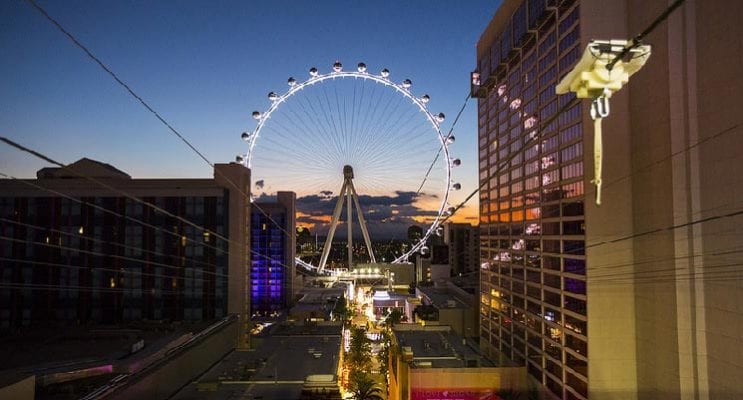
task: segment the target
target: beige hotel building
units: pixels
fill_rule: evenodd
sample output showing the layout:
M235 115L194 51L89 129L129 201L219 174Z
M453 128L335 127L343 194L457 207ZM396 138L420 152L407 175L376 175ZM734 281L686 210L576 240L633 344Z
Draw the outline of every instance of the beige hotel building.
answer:
M567 109L547 124L573 97L555 95L555 84L572 68L591 39L627 39L641 32L670 5L671 1L505 0L477 43L477 68L483 88L478 96L480 182L487 184L480 192L481 283L480 334L482 349L492 356L506 358L526 367L531 382L530 397L567 399L743 399L743 127L743 79L740 72L743 59L743 4L730 0L688 0L644 39L652 48L651 59L611 101L611 114L604 121L603 205L594 204L593 125L587 99Z

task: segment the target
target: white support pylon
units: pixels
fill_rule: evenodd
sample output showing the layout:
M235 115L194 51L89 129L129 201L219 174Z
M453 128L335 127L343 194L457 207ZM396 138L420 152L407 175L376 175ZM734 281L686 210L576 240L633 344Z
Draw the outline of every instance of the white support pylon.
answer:
M322 272L325 267L334 235L339 221L341 212L343 207L344 197L347 203L348 244L348 256L349 270L352 266L353 258L352 232L353 206L355 204L357 211L359 222L367 249L372 263L376 262L365 220L361 209L359 200L353 184L353 180L354 176L352 166L346 165L343 170L344 176L344 181L332 216L328 234L323 248L323 252L318 267L318 272Z

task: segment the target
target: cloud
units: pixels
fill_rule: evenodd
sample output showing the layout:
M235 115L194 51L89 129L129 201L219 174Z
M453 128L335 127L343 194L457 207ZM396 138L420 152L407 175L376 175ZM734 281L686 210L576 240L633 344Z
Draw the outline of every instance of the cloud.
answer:
M430 210L431 204L438 208L437 202L430 202L438 196L422 193L418 194L412 191L397 191L390 195L373 196L369 195L360 195L359 200L372 237L389 238L394 237L405 238L408 226L424 221L429 221L438 214L437 210ZM318 193L297 198L297 223L315 231L321 235L326 234L338 197L332 195L331 191L324 190ZM336 230L337 237L345 237L346 228ZM345 225L346 213L345 204L341 217L341 223ZM356 211L354 208L354 221L357 221ZM424 209L423 203L427 205Z

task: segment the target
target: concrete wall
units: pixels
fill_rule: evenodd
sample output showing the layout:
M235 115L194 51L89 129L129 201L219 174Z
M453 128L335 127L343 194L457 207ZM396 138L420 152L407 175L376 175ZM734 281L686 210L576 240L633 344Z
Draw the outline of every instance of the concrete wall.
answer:
M589 389L591 399L617 398L662 399L734 399L743 397L740 379L743 363L743 287L735 268L743 262L739 251L743 229L739 212L743 195L743 132L741 120L743 82L738 67L743 59L739 2L728 0L713 1L688 0L643 41L653 46L653 53L645 67L632 77L628 87L611 98L612 115L604 121L604 202L600 208L587 203L589 354ZM581 6L583 41L594 38L626 38L641 31L671 3L664 0L611 2L583 0ZM585 153L586 179L592 179L591 135L587 130ZM638 236L610 244L595 244L632 235Z
M27 400L34 400L35 396L35 390L36 380L33 375L9 385L0 388L0 399Z
M287 232L291 233L287 239L284 257L285 263L289 269L286 273L285 284L284 289L287 303L286 306L290 307L295 304L294 298L294 294L298 292L301 288L298 284L296 276L295 260L296 256L296 192L281 191L277 193L277 201L286 207L286 217L287 219L285 228Z
M743 61L743 26L741 22L741 3L733 0L717 1L688 0L684 14L668 22L671 30L670 45L682 39L687 46L674 53L680 60L675 66L683 80L671 75L672 82L686 81L689 85L678 88L686 95L677 99L682 112L672 115L672 122L678 121L688 126L679 143L673 143L674 150L705 142L675 160L684 173L678 188L689 187L690 195L673 208L682 211L680 222L729 214L740 210L743 197L743 134L741 111L743 107L743 80L740 74L740 66ZM676 231L686 239L679 255L690 253L696 257L681 259L689 264L687 273L696 277L691 284L687 278L680 287L688 301L679 304L679 361L682 390L696 390L701 398L720 399L743 399L743 283L738 272L743 259L740 252L728 253L740 248L743 231L743 216L739 216L715 220Z
M240 321L234 321L217 332L207 337L193 347L187 349L163 365L158 367L145 376L134 381L126 387L109 397L110 400L120 400L167 399L182 387L198 377L235 347L235 338L237 334Z
M228 281L228 313L237 315L240 326L236 333L235 342L238 348L249 348L250 286L250 231L250 170L239 164L232 164L215 164L214 178L216 182L229 190L229 217L231 221L239 221L243 223L230 223L228 235L230 240L228 247L229 256Z
M600 207L595 205L595 187L590 181L594 178L593 141L593 122L590 117L588 100L583 102L584 136L584 185L586 193L585 205L587 258L588 374L589 399L636 399L637 385L637 361L635 288L630 279L634 273L633 242L629 240L595 247L589 246L606 239L626 236L634 232L632 185L635 179L631 176L633 150L630 139L629 89L625 88L611 97L611 115L602 122L604 148L602 202ZM594 1L580 2L581 43L585 45L592 39L626 38L631 35L626 26L627 3L623 1ZM636 84L633 78L629 85ZM628 278L622 281L615 278Z

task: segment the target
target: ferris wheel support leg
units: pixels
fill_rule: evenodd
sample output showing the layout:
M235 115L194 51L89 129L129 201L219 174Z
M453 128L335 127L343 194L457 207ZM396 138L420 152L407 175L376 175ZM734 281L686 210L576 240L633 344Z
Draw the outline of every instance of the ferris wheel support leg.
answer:
M346 183L347 216L347 228L348 262L348 266L349 272L352 268L353 250L353 243L352 239L353 235L353 230L352 226L353 218L352 193L349 186L353 185L348 180Z
M370 258L370 263L376 263L376 261L372 247L365 219L362 212L359 199L354 187L352 183L349 186L349 188L352 193L355 203L358 215L360 225L362 233Z
M327 238L326 239L322 254L318 268L318 272L322 272L324 269L326 264L333 238L335 232L342 208L344 198L343 194L347 191L346 182L344 182L341 189L338 200L335 207L332 218Z

